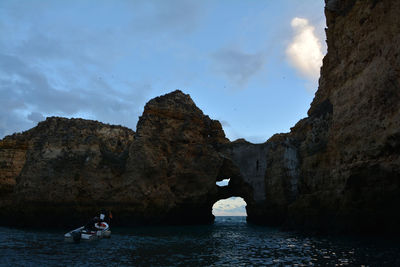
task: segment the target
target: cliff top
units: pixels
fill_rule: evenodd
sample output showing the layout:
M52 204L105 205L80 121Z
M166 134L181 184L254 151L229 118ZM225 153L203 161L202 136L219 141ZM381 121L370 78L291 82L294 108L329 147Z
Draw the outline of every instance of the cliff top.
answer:
M78 118L69 118L53 116L51 117L47 117L46 120L39 122L37 126L26 131L19 133L15 133L11 135L4 137L1 141L16 139L29 139L35 136L60 134L84 131L89 132L93 131L97 131L105 128L112 131L123 131L132 136L135 132L128 128L123 126L104 123L94 120L90 120Z
M185 94L179 90L174 91L166 94L152 99L146 104L144 109L144 113L151 111L159 110L157 111L163 110L163 111L167 110L176 112L189 113L197 113L201 115L204 115L202 111L198 108L191 98L189 94Z

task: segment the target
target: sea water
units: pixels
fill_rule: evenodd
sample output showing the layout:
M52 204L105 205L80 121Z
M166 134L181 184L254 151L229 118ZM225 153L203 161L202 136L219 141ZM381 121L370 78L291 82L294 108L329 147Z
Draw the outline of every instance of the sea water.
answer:
M400 246L397 242L384 239L353 237L323 236L313 236L292 232L287 232L274 228L257 226L246 223L246 217L217 217L214 225L188 226L154 226L127 228L112 228L112 238L87 242L71 243L64 241L62 230L28 230L0 227L0 265L9 266L270 266L400 266Z

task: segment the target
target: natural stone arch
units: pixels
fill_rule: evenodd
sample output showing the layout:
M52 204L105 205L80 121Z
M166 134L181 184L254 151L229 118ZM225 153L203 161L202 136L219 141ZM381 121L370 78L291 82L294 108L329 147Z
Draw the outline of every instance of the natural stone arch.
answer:
M212 213L214 204L221 200L228 199L232 197L239 197L243 199L246 204L246 215L249 215L248 211L249 206L254 206L253 189L250 184L246 183L243 178L240 171L239 167L229 158L229 154L225 154L226 156L224 158L219 171L216 182L223 181L221 180L229 179L228 185L224 186L215 185L216 189L216 193L215 197L210 205L210 214L212 214L212 217L215 218L214 214Z

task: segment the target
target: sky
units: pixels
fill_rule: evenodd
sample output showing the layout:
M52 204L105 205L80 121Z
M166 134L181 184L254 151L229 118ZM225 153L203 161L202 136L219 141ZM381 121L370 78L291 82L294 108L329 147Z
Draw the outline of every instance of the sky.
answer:
M236 0L148 0L144 1L116 0L72 0L68 1L46 0L1 0L0 6L0 137L29 129L48 116L78 117L126 126L134 130L145 103L152 98L179 89L189 94L204 113L221 122L228 139L244 138L255 143L264 142L275 133L288 132L297 121L305 116L316 90L322 56L326 52L324 29L323 1L309 0L283 0L279 1L265 0L242 1Z
M0 0L0 137L30 129L49 116L77 117L125 126L134 130L146 102L155 97L179 89L188 94L205 114L220 121L227 137L231 140L242 138L254 143L263 143L275 133L288 132L298 120L305 117L318 85L318 80L322 57L326 53L325 34L324 0L254 0L250 1L232 0L69 0Z

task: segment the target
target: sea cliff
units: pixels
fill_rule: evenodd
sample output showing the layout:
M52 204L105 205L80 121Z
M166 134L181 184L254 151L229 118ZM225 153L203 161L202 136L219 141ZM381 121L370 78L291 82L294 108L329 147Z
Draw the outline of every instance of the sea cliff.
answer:
M263 144L252 144L243 140L231 142L226 138L220 123L205 116L189 96L178 90L151 100L147 103L137 125L136 132L121 126L114 126L88 120L51 117L26 132L5 137L0 143L0 212L3 224L20 225L66 225L85 220L102 207L115 211L115 223L126 225L140 223L207 223L213 221L212 206L217 200L233 196L242 196L247 204L248 220L255 223L285 226L298 229L349 232L399 232L400 216L397 210L400 204L400 80L400 18L400 2L393 0L326 0L327 40L328 52L323 61L318 90L308 112L308 117L301 120L287 133L275 135ZM218 187L216 182L228 178L232 179L227 187Z

